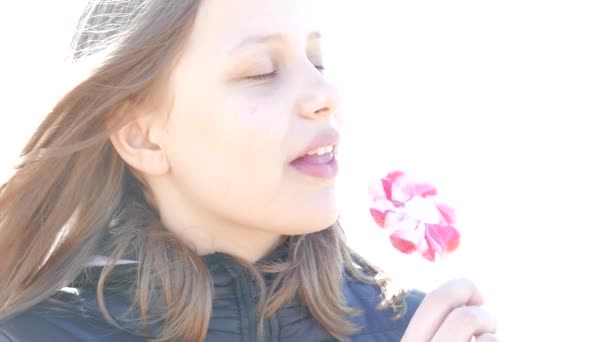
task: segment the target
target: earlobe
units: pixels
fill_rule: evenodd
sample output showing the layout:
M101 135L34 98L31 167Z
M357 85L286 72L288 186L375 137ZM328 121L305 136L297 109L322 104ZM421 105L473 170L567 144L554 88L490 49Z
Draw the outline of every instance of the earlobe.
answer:
M128 123L111 134L110 139L116 151L127 164L138 171L146 175L156 176L164 174L169 171L169 163L165 152L160 143L152 140L152 135L150 134L151 128L144 120L137 119Z

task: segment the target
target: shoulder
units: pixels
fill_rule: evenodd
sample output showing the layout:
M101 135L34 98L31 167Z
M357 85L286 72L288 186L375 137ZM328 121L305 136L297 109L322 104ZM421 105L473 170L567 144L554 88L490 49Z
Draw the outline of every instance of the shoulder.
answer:
M383 290L379 285L371 284L360 281L350 277L347 277L344 293L349 306L359 310L359 314L354 317L354 323L361 327L361 331L353 341L394 340L399 340L404 333L411 319L425 296L424 292L416 290L409 291L397 297L397 302L393 303L398 306L402 306L404 310L395 310L390 306L381 308L383 297Z
M54 341L68 342L85 340L95 342L107 341L128 342L143 341L142 338L123 331L107 323L101 314L96 308L96 301L92 293L78 294L62 291L55 296L11 318L0 321L0 342L21 342ZM108 306L123 305L111 299L106 302Z

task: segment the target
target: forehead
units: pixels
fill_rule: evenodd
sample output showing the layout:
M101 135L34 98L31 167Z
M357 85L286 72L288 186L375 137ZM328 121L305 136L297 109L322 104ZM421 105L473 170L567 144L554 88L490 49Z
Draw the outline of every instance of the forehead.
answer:
M197 44L213 45L216 49L227 50L235 47L246 37L256 35L281 34L292 40L305 40L310 32L323 32L323 25L322 14L319 0L203 0L193 29L191 41Z

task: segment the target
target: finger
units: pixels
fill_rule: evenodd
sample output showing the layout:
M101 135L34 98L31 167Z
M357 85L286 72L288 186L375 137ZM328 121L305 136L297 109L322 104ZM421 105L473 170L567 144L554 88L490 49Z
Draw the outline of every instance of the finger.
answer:
M447 282L435 290L426 295L413 317L401 342L410 342L429 341L434 335L450 312L456 308L465 305L479 305L483 304L483 298L479 291L471 281L466 279L456 279Z
M475 339L475 342L500 342L495 334L484 334L482 335L481 335Z
M485 334L491 334L496 332L496 328L497 322L495 316L477 306L463 306L453 310L446 318L433 337L431 342L446 342L450 341L465 342L469 342L475 336L482 336Z

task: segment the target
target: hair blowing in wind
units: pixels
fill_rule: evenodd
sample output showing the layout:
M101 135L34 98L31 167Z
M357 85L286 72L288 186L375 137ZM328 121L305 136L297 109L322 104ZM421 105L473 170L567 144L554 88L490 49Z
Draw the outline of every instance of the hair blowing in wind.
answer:
M134 105L153 102L175 63L193 25L200 0L169 1L157 0L90 0L80 19L72 46L73 65L87 65L88 74L64 95L46 116L23 150L18 167L0 190L0 320L17 314L39 303L70 283L84 271L87 261L98 255L108 256L110 261L103 269L97 287L98 300L106 320L117 326L129 323L110 314L104 305L104 284L119 259L130 257L139 261L129 291L141 335L145 335L148 324L162 322L162 328L154 337L158 340L200 341L205 339L212 310L213 284L205 264L193 249L164 227L153 198L140 176L122 160L109 140L109 135L132 117ZM289 255L285 263L253 266L243 262L264 287L260 272L273 272L278 275L270 287L262 289L259 311L265 316L271 315L284 303L298 296L321 324L338 339L358 330L348 319L355 311L346 305L342 289L344 268L356 277L367 282L382 282L361 271L373 269L347 248L341 228L336 224L317 233L287 237Z

